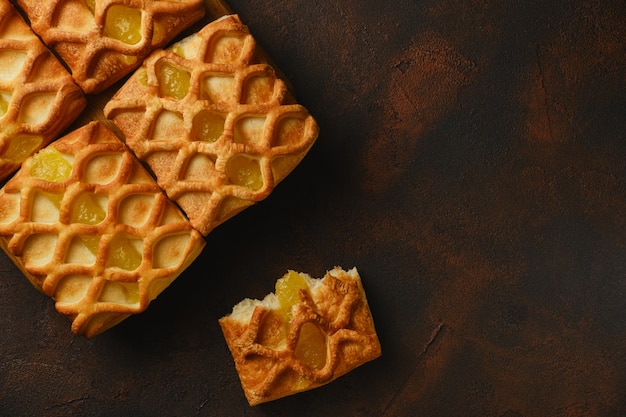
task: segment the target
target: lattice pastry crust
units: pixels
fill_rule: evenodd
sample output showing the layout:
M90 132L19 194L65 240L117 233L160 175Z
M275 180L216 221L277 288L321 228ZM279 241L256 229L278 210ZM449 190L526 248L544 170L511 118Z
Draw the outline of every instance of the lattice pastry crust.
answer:
M86 105L86 101L82 92L62 65L32 31L14 7L7 0L0 0L0 182L13 172L18 169L23 160L55 138L82 112Z
M164 46L185 29L204 16L205 10L202 0L16 0L20 7L24 10L30 21L33 31L38 34L49 47L55 50L69 67L75 80L86 93L97 93L110 86L139 66L144 58L154 49Z
M215 227L245 208L267 197L277 183L286 177L308 152L318 135L318 127L314 119L302 105L295 103L286 86L260 53L252 36L236 15L228 15L210 23L198 32L164 50L154 51L104 108L105 116L113 121L125 136L126 142L139 158L147 163L170 198L178 203L187 214L193 226L206 235Z
M380 356L381 349L359 274L355 268L345 271L337 267L327 273L323 279L312 279L308 275L291 271L277 282L276 293L271 293L261 301L247 299L236 305L231 314L220 319L220 324L232 355L245 394L251 406L318 387L332 381L359 366Z
M25 161L21 169L0 189L0 244L35 287L54 299L56 309L71 318L74 333L92 336L111 327L132 314L141 312L197 257L204 245L203 237L192 228L181 211L164 194L149 174L112 132L99 122L93 122L56 141Z

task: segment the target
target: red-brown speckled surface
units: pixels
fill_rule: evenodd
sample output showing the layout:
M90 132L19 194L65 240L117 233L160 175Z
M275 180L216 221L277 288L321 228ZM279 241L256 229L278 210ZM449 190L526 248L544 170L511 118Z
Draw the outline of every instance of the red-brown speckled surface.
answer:
M626 8L621 0L528 1L446 0L380 2L347 0L338 2L231 0L230 4L292 82L299 100L317 117L321 130L319 140L303 163L267 200L228 221L208 236L205 254L144 313L91 340L71 335L68 322L55 312L51 301L36 292L4 255L0 256L0 416L274 416L617 417L626 415L626 40ZM217 321L244 297L263 297L288 267L320 276L335 265L359 268L383 346L383 356L323 388L252 408L247 405Z

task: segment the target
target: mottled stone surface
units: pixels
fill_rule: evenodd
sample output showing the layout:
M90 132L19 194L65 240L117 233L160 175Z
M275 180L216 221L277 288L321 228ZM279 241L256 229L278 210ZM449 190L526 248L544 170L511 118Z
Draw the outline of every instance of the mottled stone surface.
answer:
M91 340L71 335L68 321L24 279L6 256L0 254L0 416L347 416L616 417L626 415L626 41L624 1L544 1L446 0L381 2L345 0L339 2L232 0L230 4L289 78L301 103L318 119L322 134L308 156L268 199L216 228L208 237L204 255L142 314ZM263 297L288 267L320 277L335 265L359 268L383 348L383 356L323 388L252 408L247 405L217 321L244 297Z

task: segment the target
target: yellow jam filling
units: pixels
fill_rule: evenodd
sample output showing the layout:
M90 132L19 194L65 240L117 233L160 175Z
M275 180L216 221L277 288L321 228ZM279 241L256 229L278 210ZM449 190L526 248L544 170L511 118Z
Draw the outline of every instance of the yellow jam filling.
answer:
M142 255L135 247L129 239L121 236L117 236L109 243L109 255L107 261L107 267L115 267L126 270L132 271L138 268L142 261Z
M259 164L257 160L241 155L236 155L230 159L227 164L227 171L230 182L236 185L242 186L254 190L259 190L263 185L263 180Z
M93 225L100 223L106 218L106 211L98 203L94 194L83 193L74 202L71 217L71 221L74 223L79 223Z
M31 175L36 178L43 179L52 182L61 182L67 179L71 175L72 167L70 163L63 156L60 152L53 148L46 148L34 155L31 161Z
M11 140L8 147L3 156L6 159L13 162L21 162L40 146L42 142L42 138L38 136L29 136L25 135L23 136L18 136Z
M291 320L291 312L292 306L298 304L300 301L300 290L308 291L308 286L304 278L300 274L290 269L284 276L277 280L275 287L275 293L280 303L281 309L279 313L289 321Z
M315 323L307 322L301 326L299 335L295 351L295 355L301 362L315 370L322 369L325 365L327 357L327 343L325 334L322 331ZM275 292L280 304L279 314L283 317L284 322L288 325L291 321L292 317L292 307L300 302L300 290L308 291L308 285L305 279L297 272L291 270L276 282ZM298 385L307 384L303 381L299 381Z
M97 256L99 242L100 240L100 236L80 235L80 239L84 246L95 256Z
M130 45L137 44L141 39L141 11L136 9L121 5L113 5L108 10L106 16L104 30L104 35Z
M218 140L223 133L224 129L225 118L218 114L207 111L202 111L195 116L193 120L192 131L194 138L201 141L212 142Z
M137 79L142 86L147 87L149 86L149 84L147 72L144 68L140 68L137 72Z
M179 100L185 97L189 91L191 74L166 62L162 62L157 66L156 71L159 82L160 96L169 96L175 99Z
M5 98L3 94L0 94L0 117L4 116L8 110L8 108L9 100Z

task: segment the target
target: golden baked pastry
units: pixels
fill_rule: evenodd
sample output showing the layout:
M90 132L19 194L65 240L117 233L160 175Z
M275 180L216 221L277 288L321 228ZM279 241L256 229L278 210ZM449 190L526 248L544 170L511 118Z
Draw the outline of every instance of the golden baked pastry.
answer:
M93 336L115 325L130 315L144 311L152 300L168 286L196 257L204 246L204 239L188 222L181 211L168 199L145 169L116 137L101 122L91 122L49 145L25 161L21 168L0 190L0 245L36 288L54 299L56 310L72 319L72 329L75 333Z
M164 46L185 29L204 16L205 11L202 0L17 0L18 4L29 18L33 31L41 37L46 45L56 51L70 69L75 80L86 93L97 93L110 86L139 66L144 58L154 49Z
M24 159L48 143L63 131L82 111L87 104L82 92L62 65L31 30L16 9L6 0L0 0L0 182L17 169Z
M268 295L262 300L245 299L234 307L232 313L218 320L235 363L245 395L250 405L255 405L321 386L330 382L359 366L380 356L381 349L359 274L355 267L347 272L336 266L321 279L312 279L306 274L290 271L276 282L276 292Z
M318 136L318 127L314 119L302 105L296 103L286 86L260 53L252 36L236 15L227 15L207 25L198 32L176 43L167 49L153 52L105 106L104 113L122 132L128 145L140 159L146 162L154 173L160 186L186 212L193 226L205 235L218 225L247 207L267 197L276 185L289 174L307 153Z

